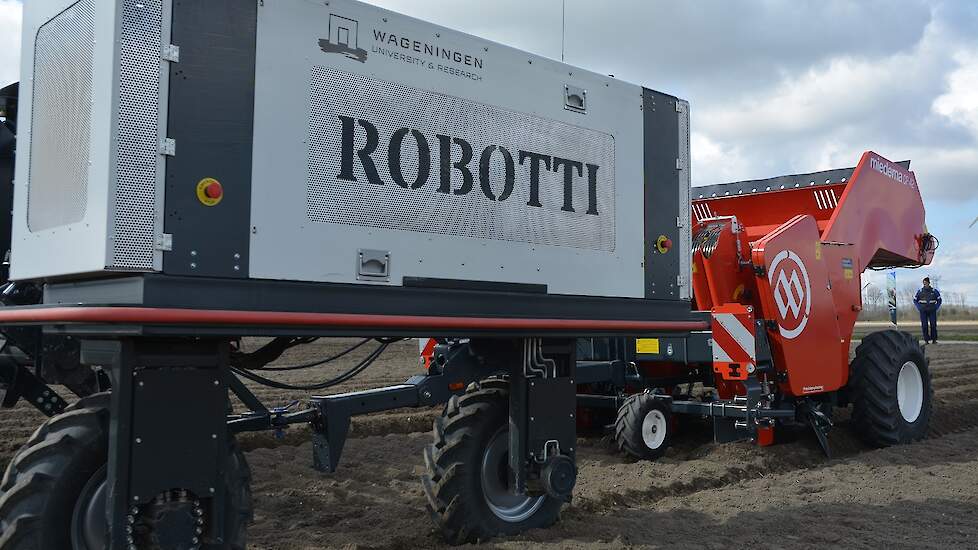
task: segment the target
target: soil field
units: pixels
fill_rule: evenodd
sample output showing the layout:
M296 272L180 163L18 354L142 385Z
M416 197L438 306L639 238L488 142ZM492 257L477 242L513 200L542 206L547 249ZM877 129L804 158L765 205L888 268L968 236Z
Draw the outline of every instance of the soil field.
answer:
M875 450L862 445L850 429L846 411L840 411L830 438L835 457L825 459L812 434L804 431L779 435L779 444L764 449L745 443L715 445L708 423L688 422L665 457L655 462L635 462L618 455L601 435L578 438L579 478L574 500L555 527L507 539L496 539L477 546L488 548L722 548L734 546L757 548L808 548L818 546L845 546L851 548L978 548L978 345L945 343L928 347L936 400L928 439L909 446ZM327 476L314 471L308 429L293 426L281 439L264 433L239 436L252 469L256 518L250 532L251 547L257 550L340 548L403 549L445 546L433 532L418 479L423 469L422 449L430 440L431 421L438 411L426 409L372 415L355 419L338 472ZM357 378L332 391L347 391L401 382L419 371L416 342L394 343L380 360ZM44 418L23 403L13 410L0 411L0 460L4 463ZM375 344L368 345L326 369L279 374L276 379L296 383L321 381L350 367ZM279 362L288 364L333 354L356 340L321 341L290 353ZM269 406L304 399L309 393L251 387ZM978 327L963 330L975 335Z
M945 321L938 319L938 332L939 342L962 342L967 341L978 342L978 321ZM858 322L855 327L854 338L860 338L871 332L891 328L892 324L885 322ZM900 321L899 329L910 333L920 338L922 333L919 322Z

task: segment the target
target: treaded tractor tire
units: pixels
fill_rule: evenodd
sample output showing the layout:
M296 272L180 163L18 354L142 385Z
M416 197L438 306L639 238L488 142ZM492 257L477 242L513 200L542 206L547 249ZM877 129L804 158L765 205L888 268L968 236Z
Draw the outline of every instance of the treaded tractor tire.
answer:
M72 522L76 504L85 487L93 477L104 475L108 452L109 412L110 393L99 393L81 399L40 426L10 462L0 485L0 545L3 550L72 550ZM246 528L252 516L249 470L244 457L232 438L225 470L228 494L225 516L230 549L245 550Z
M548 527L557 521L563 501L548 496L523 498L532 505L525 509L526 518L515 514L507 520L497 515L490 506L491 489L484 489L483 463L490 457L490 447L501 437L508 441L509 403L508 382L502 379L487 379L480 383L471 383L463 395L451 397L443 415L435 419L433 429L434 442L423 450L426 472L421 478L429 512L441 535L449 544L461 544L483 540L499 535L513 535L529 529Z
M615 442L619 450L634 458L642 460L653 460L663 456L671 443L673 428L670 405L666 399L659 399L648 393L643 392L629 396L619 409L615 425ZM648 426L644 426L648 417ZM643 427L648 433L643 434Z
M882 447L908 443L926 437L932 410L933 393L929 368L923 349L915 338L908 333L892 330L874 332L864 338L856 350L856 354L851 366L848 388L850 400L853 405L852 422L859 435L871 445ZM903 385L904 395L900 395L900 384L901 372L907 377Z

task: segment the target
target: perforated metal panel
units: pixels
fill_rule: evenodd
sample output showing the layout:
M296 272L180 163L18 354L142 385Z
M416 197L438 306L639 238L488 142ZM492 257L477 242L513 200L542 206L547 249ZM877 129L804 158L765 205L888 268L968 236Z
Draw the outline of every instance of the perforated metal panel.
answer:
M679 248L680 256L679 277L680 299L691 299L691 257L692 253L691 242L691 202L690 195L691 173L690 136L690 123L689 102L677 101L679 133L679 160L681 168L679 179L679 217L678 224L680 228Z
M119 109L117 120L117 156L112 255L112 263L109 267L115 269L149 270L154 267L154 250L157 173L160 160L159 109L162 33L162 0L125 0L123 4L120 52Z
M32 233L81 221L86 211L93 89L92 79L95 8L95 0L83 0L74 4L42 26L38 31L35 43L27 224Z
M613 137L598 131L454 97L321 67L313 67L311 74L308 161L307 216L312 221L609 251L615 250L615 145ZM381 184L371 183L357 154L352 157L356 181L340 180L343 126L340 116L366 120L378 130L378 144L372 156ZM598 166L593 208L589 208L589 181L587 168L574 172L571 197L572 211L566 210L563 166L557 171L540 164L539 206L530 206L530 160L520 164L520 151L532 152ZM460 138L472 146L472 158L466 163L472 175L471 185L466 184L463 173L455 167L449 168L451 193L440 192L442 172L440 160L442 141L438 135ZM400 150L401 179L407 188L392 180L389 145L393 134L404 127L421 133L423 146L412 132L405 135ZM484 187L479 174L482 155L491 145L506 149L513 158L514 184L509 195L505 191L506 160L501 149L493 149L489 157L488 188ZM354 151L359 151L367 145L367 130L358 123L354 128ZM462 161L463 146L452 144L451 163Z

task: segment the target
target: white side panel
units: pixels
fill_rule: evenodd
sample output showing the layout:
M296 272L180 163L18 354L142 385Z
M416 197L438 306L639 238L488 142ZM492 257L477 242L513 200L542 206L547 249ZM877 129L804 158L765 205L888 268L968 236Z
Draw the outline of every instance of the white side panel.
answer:
M441 278L548 285L550 293L643 298L643 131L642 88L354 1L340 0L330 2L269 2L259 5L250 277L356 283L359 249L390 253L390 276L378 284L402 285L404 277ZM459 138L472 148L471 183L456 166L442 171L442 147L449 138ZM538 186L531 185L531 159L519 151L548 155L549 169L541 162ZM586 89L586 113L565 108L567 91L579 94ZM563 165L554 171L553 157L580 162L566 188ZM358 154L344 156L344 145L356 152L366 149L378 172L373 178ZM452 140L450 164L464 161L465 146ZM399 129L404 136L398 148L390 145ZM376 148L371 145L371 131L361 120L377 130ZM344 144L344 130L352 129L352 144ZM508 175L506 154L513 158ZM484 159L486 176L479 177Z
M20 110L18 124L18 144L15 182L11 269L12 279L25 279L100 271L106 266L107 184L110 177L115 63L116 3L85 0L94 6L94 12L82 19L73 14L89 12L72 0L38 0L25 3L21 59ZM91 115L87 119L89 138L65 145L63 154L84 160L88 166L79 170L66 170L66 177L85 178L84 182L66 182L67 187L81 194L71 196L78 206L59 203L64 198L44 195L56 192L50 179L30 197L35 215L28 226L29 184L32 166L39 170L39 177L51 178L50 168L44 164L56 162L62 158L32 158L31 144L35 115L42 133L46 122L60 115L65 117L65 124L83 124L82 119L76 115L53 112L49 109L35 113L33 109L35 56L35 40L41 27L63 12L69 15L54 24L91 26L93 38L90 75L60 83L65 87L60 91L70 97L60 100L69 105L79 97L89 98ZM54 62L59 55L43 54L38 57L39 62ZM51 201L52 209L47 214L38 212L45 208L45 201ZM47 137L39 134L38 143L44 143ZM41 104L53 105L48 99ZM40 150L52 151L42 146Z
M154 245L160 227L163 185L163 158L158 151L165 119L167 63L161 59L162 38L168 34L169 0L42 0L25 4L22 49L22 76L15 195L11 274L16 279L59 277L105 271L159 271L162 258Z

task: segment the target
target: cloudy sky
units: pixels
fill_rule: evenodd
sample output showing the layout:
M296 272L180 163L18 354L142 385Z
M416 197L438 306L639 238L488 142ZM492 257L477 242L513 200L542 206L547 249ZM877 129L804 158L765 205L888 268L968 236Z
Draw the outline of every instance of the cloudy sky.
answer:
M850 166L869 148L892 160L911 159L927 207L929 228L942 242L936 263L928 269L900 273L901 282L915 281L924 273L941 276L941 290L964 293L978 306L978 225L967 227L978 215L978 3L974 0L922 1L775 0L670 2L641 0L567 1L565 60L575 65L684 97L693 105L693 182L698 185ZM552 58L561 56L561 0L370 0L374 4ZM0 85L17 80L20 1L0 0Z

